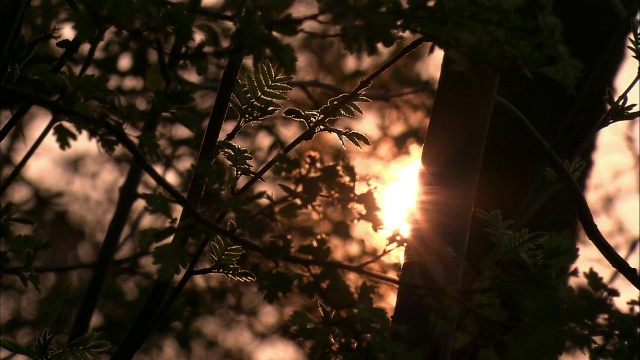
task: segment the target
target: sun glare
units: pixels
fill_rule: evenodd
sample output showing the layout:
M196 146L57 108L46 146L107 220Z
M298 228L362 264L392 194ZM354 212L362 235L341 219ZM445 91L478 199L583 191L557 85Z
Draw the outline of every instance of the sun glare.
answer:
M381 186L380 198L382 219L384 224L384 229L380 232L385 236L389 236L397 231L404 237L408 237L410 233L410 218L415 210L418 187L418 176L421 164L420 159L420 152L418 148L418 151L411 151L411 155L407 157L398 163L392 165L387 173L383 175L383 179L384 185Z

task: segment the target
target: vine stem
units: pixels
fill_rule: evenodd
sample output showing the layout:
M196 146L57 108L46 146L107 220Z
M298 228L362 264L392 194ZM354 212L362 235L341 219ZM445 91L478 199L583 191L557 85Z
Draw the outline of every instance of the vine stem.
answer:
M598 249L608 262L634 286L640 290L640 276L637 270L621 257L602 234L594 220L588 204L580 187L576 182L572 175L550 145L542 137L528 120L522 113L506 100L496 96L495 99L496 104L508 110L526 131L528 136L533 140L542 151L550 165L554 170L573 198L578 218L587 236Z

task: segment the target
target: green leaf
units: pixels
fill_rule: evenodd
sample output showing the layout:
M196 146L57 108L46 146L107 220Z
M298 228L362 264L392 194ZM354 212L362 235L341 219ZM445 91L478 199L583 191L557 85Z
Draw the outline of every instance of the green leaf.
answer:
M153 264L159 265L158 277L163 280L170 280L176 275L180 273L182 269L188 265L190 259L185 250L177 243L168 243L166 244L160 245L154 248L152 253L153 259Z

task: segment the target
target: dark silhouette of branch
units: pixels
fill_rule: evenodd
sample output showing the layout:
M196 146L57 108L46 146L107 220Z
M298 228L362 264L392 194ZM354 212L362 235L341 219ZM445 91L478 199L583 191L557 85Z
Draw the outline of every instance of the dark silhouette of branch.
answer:
M78 78L84 75L92 63L98 46L103 39L105 34L109 27L107 26L99 30L97 34L93 39L90 46L89 50L80 70L78 73Z
M637 238L632 241L628 247L627 253L624 258L627 263L633 254L634 255L637 251L640 244L640 239L638 238ZM620 273L618 271L614 271L614 272L606 283L610 286L614 282Z
M25 14L30 5L30 1L24 0L19 1L13 1L2 4L2 9L4 13L0 18L3 22L0 26L0 32L3 38L0 41L2 47L0 50L0 83L4 83L6 80L9 73L10 63L13 58L12 53L19 38L21 33L21 29Z
M115 210L102 243L94 269L81 304L78 309L69 337L71 341L85 334L88 330L91 318L96 307L110 267L117 249L123 231L127 223L132 206L138 198L137 190L142 176L142 170L138 162L133 162L123 183L119 190L119 195ZM153 133L158 123L160 113L154 110L154 105L142 129L142 133Z
M281 157L287 154L304 141L311 140L315 134L317 129L328 119L321 117L315 123L296 138L282 150L261 167L253 177L238 190L237 194L241 195L254 185L260 179L281 159ZM351 101L361 94L362 91L370 86L375 78L376 78L403 57L414 50L427 40L421 37L407 45L403 49L364 79L338 103L333 105L333 109L338 109L345 104Z
M202 172L206 165L212 163L216 155L217 143L226 114L234 85L241 67L245 52L239 47L235 47L232 51L222 76L218 93L210 115L209 120L202 144L196 162L195 171L192 177L184 204L188 204L188 207L184 207L179 221L178 228L188 220L192 219L199 206L207 183L206 177ZM130 359L140 347L154 326L149 320L159 315L158 311L171 285L171 281L157 279L145 304L120 345L114 355L114 359ZM171 242L177 243L184 247L189 239L189 231L178 231Z
M51 130L57 122L54 117L52 118L32 145L24 156L7 177L0 186L0 197L5 191L17 177L27 163L31 158L35 152L42 143Z
M209 242L209 238L206 238L201 241L190 262L184 274L176 286L164 302L162 302L154 317L151 320L147 319L148 325L139 336L141 339L146 339L157 326L167 312L170 307L178 297L181 292L193 275L193 272L199 259Z
M356 266L358 266L362 268L375 262L376 262L385 256L398 249L398 247L399 247L397 243L394 244L397 246L390 248L386 248L379 254L378 254L372 258L361 263Z
M393 92L377 91L367 91L365 94L370 100L388 102L396 98L417 94L434 89L430 81L424 81L423 83L415 87ZM335 94L340 94L345 93L344 89L336 85L316 80L303 80L295 81L296 80L286 83L294 87L301 88L314 104L317 108L321 105L309 92L309 88L320 88L331 92ZM199 89L213 91L218 91L219 84L214 82L210 83L205 82L201 83L193 82L179 76L178 81L191 85Z
M314 266L339 269L356 273L391 284L412 286L422 289L443 289L439 286L432 286L399 279L388 275L364 269L361 264L349 264L332 260L317 260L296 255L277 256L271 253L261 246L248 239L238 236L224 228L200 213L188 200L186 196L182 194L159 174L147 160L134 142L121 129L114 125L69 107L16 88L11 86L0 86L0 94L22 97L31 101L36 105L49 109L58 113L79 117L85 120L100 124L116 137L122 146L131 153L134 159L143 170L186 211L190 212L195 220L213 232L228 238L245 249L259 254L270 260L279 261L306 266ZM89 265L76 265L66 268L55 268L63 271L70 271L91 266ZM474 289L473 292L492 291L491 289ZM194 275L201 275L198 270L194 270ZM53 271L42 267L41 271ZM125 258L117 261L124 262Z
M20 162L3 182L0 189L0 195L2 195L6 189L15 179L25 165L57 122L56 120L52 119ZM98 45L103 38L104 34L108 28L105 28L99 32L92 42L88 53L78 74L79 77L83 76L89 68L94 57ZM22 106L15 115L11 118L7 124L1 131L5 131L5 128L7 133L11 130L30 108L29 104L29 108L25 108L24 114L20 116L15 116L22 110ZM0 142L7 135L4 134L0 136ZM52 71L57 68L54 64ZM9 126L13 119L14 123Z
M133 204L139 199L137 190L142 177L142 170L139 164L134 161L130 167L125 180L119 191L119 195L115 210L102 243L92 275L76 315L69 337L69 341L73 341L87 333L91 319L99 300L101 292L114 257L118 249L122 233L128 221ZM157 109L158 105L154 99L149 113L141 130L143 134L151 134L155 133L161 114ZM170 86L171 80L167 67L161 44L160 37L155 37L159 65L165 81L165 91ZM91 45L94 49L102 38L107 28L106 27L97 34ZM86 71L93 57L90 50L89 55L85 61L82 68Z
M51 72L56 75L64 66L69 58L76 54L79 48L82 43L79 37L76 35L70 42L63 53L58 59L55 64L51 66ZM29 102L25 102L13 115L10 119L0 131L0 143L26 114L34 104Z
M578 218L587 236L612 266L632 284L640 290L640 276L635 268L631 267L616 251L606 239L599 230L593 218L591 211L580 187L564 164L562 160L557 156L552 147L548 144L520 111L504 99L496 96L496 103L508 110L519 123L527 132L527 134L537 145L542 151L550 165L556 173L573 198Z
M87 264L77 264L62 266L40 266L32 268L31 271L38 273L50 273L48 272L57 273L68 272L72 271L88 269L95 267L95 263L89 263ZM151 255L147 252L140 252L133 255L118 259L113 260L112 264L117 264L119 265L128 263L136 260L143 257Z

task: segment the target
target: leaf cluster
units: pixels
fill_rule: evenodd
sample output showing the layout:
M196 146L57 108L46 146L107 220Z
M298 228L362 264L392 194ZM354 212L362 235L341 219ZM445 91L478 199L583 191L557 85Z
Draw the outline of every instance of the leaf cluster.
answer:
M454 341L457 351L463 353L469 348L475 348L481 358L491 359L504 358L533 359L556 358L568 349L576 351L590 351L592 358L624 356L629 356L628 346L637 346L637 337L640 327L631 321L637 311L637 301L630 302L630 312L626 313L617 308L612 300L620 294L605 284L597 273L592 269L582 274L587 281L587 287L574 288L568 284L567 269L577 260L578 250L569 236L560 234L540 234L531 240L527 239L527 231L520 231L521 237L515 237L508 227L513 222L503 220L499 212L489 213L478 211L478 215L487 225L487 231L497 243L512 247L512 253L517 250L518 256L506 256L496 257L483 265L470 288L470 295L465 305L453 306L461 318ZM574 268L568 276L578 276L578 271ZM602 342L602 336L606 336L606 341Z
M289 320L285 328L287 335L300 341L310 342L309 354L311 358L334 359L420 359L419 355L409 351L401 344L390 339L391 329L391 322L384 310L374 305L374 297L377 291L376 287L365 282L361 284L355 293L348 289L340 289L350 295L350 303L348 308L342 308L333 304L331 299L319 301L315 312L319 312L320 320L315 320L315 314L302 311L295 312ZM325 293L337 294L329 291L328 285Z
M32 220L15 213L15 207L13 203L9 202L2 206L0 210L0 241L3 250L0 250L0 277L7 275L12 275L17 276L23 286L33 285L35 289L39 291L40 281L39 275L32 270L38 253L49 248L51 243L29 234L16 234L13 228L18 224L29 226L34 224Z
M328 206L334 205L353 214L352 220L364 220L370 222L375 230L383 226L379 214L380 209L375 198L373 188L361 193L356 192L356 184L357 180L355 170L352 164L345 157L332 164L326 164L317 152L310 152L302 159L292 159L288 162L294 166L292 172L283 172L282 177L290 183L283 183L277 184L287 197L287 202L278 210L278 214L286 218L291 218L300 210L308 208L319 214ZM284 171L283 167L275 170Z

